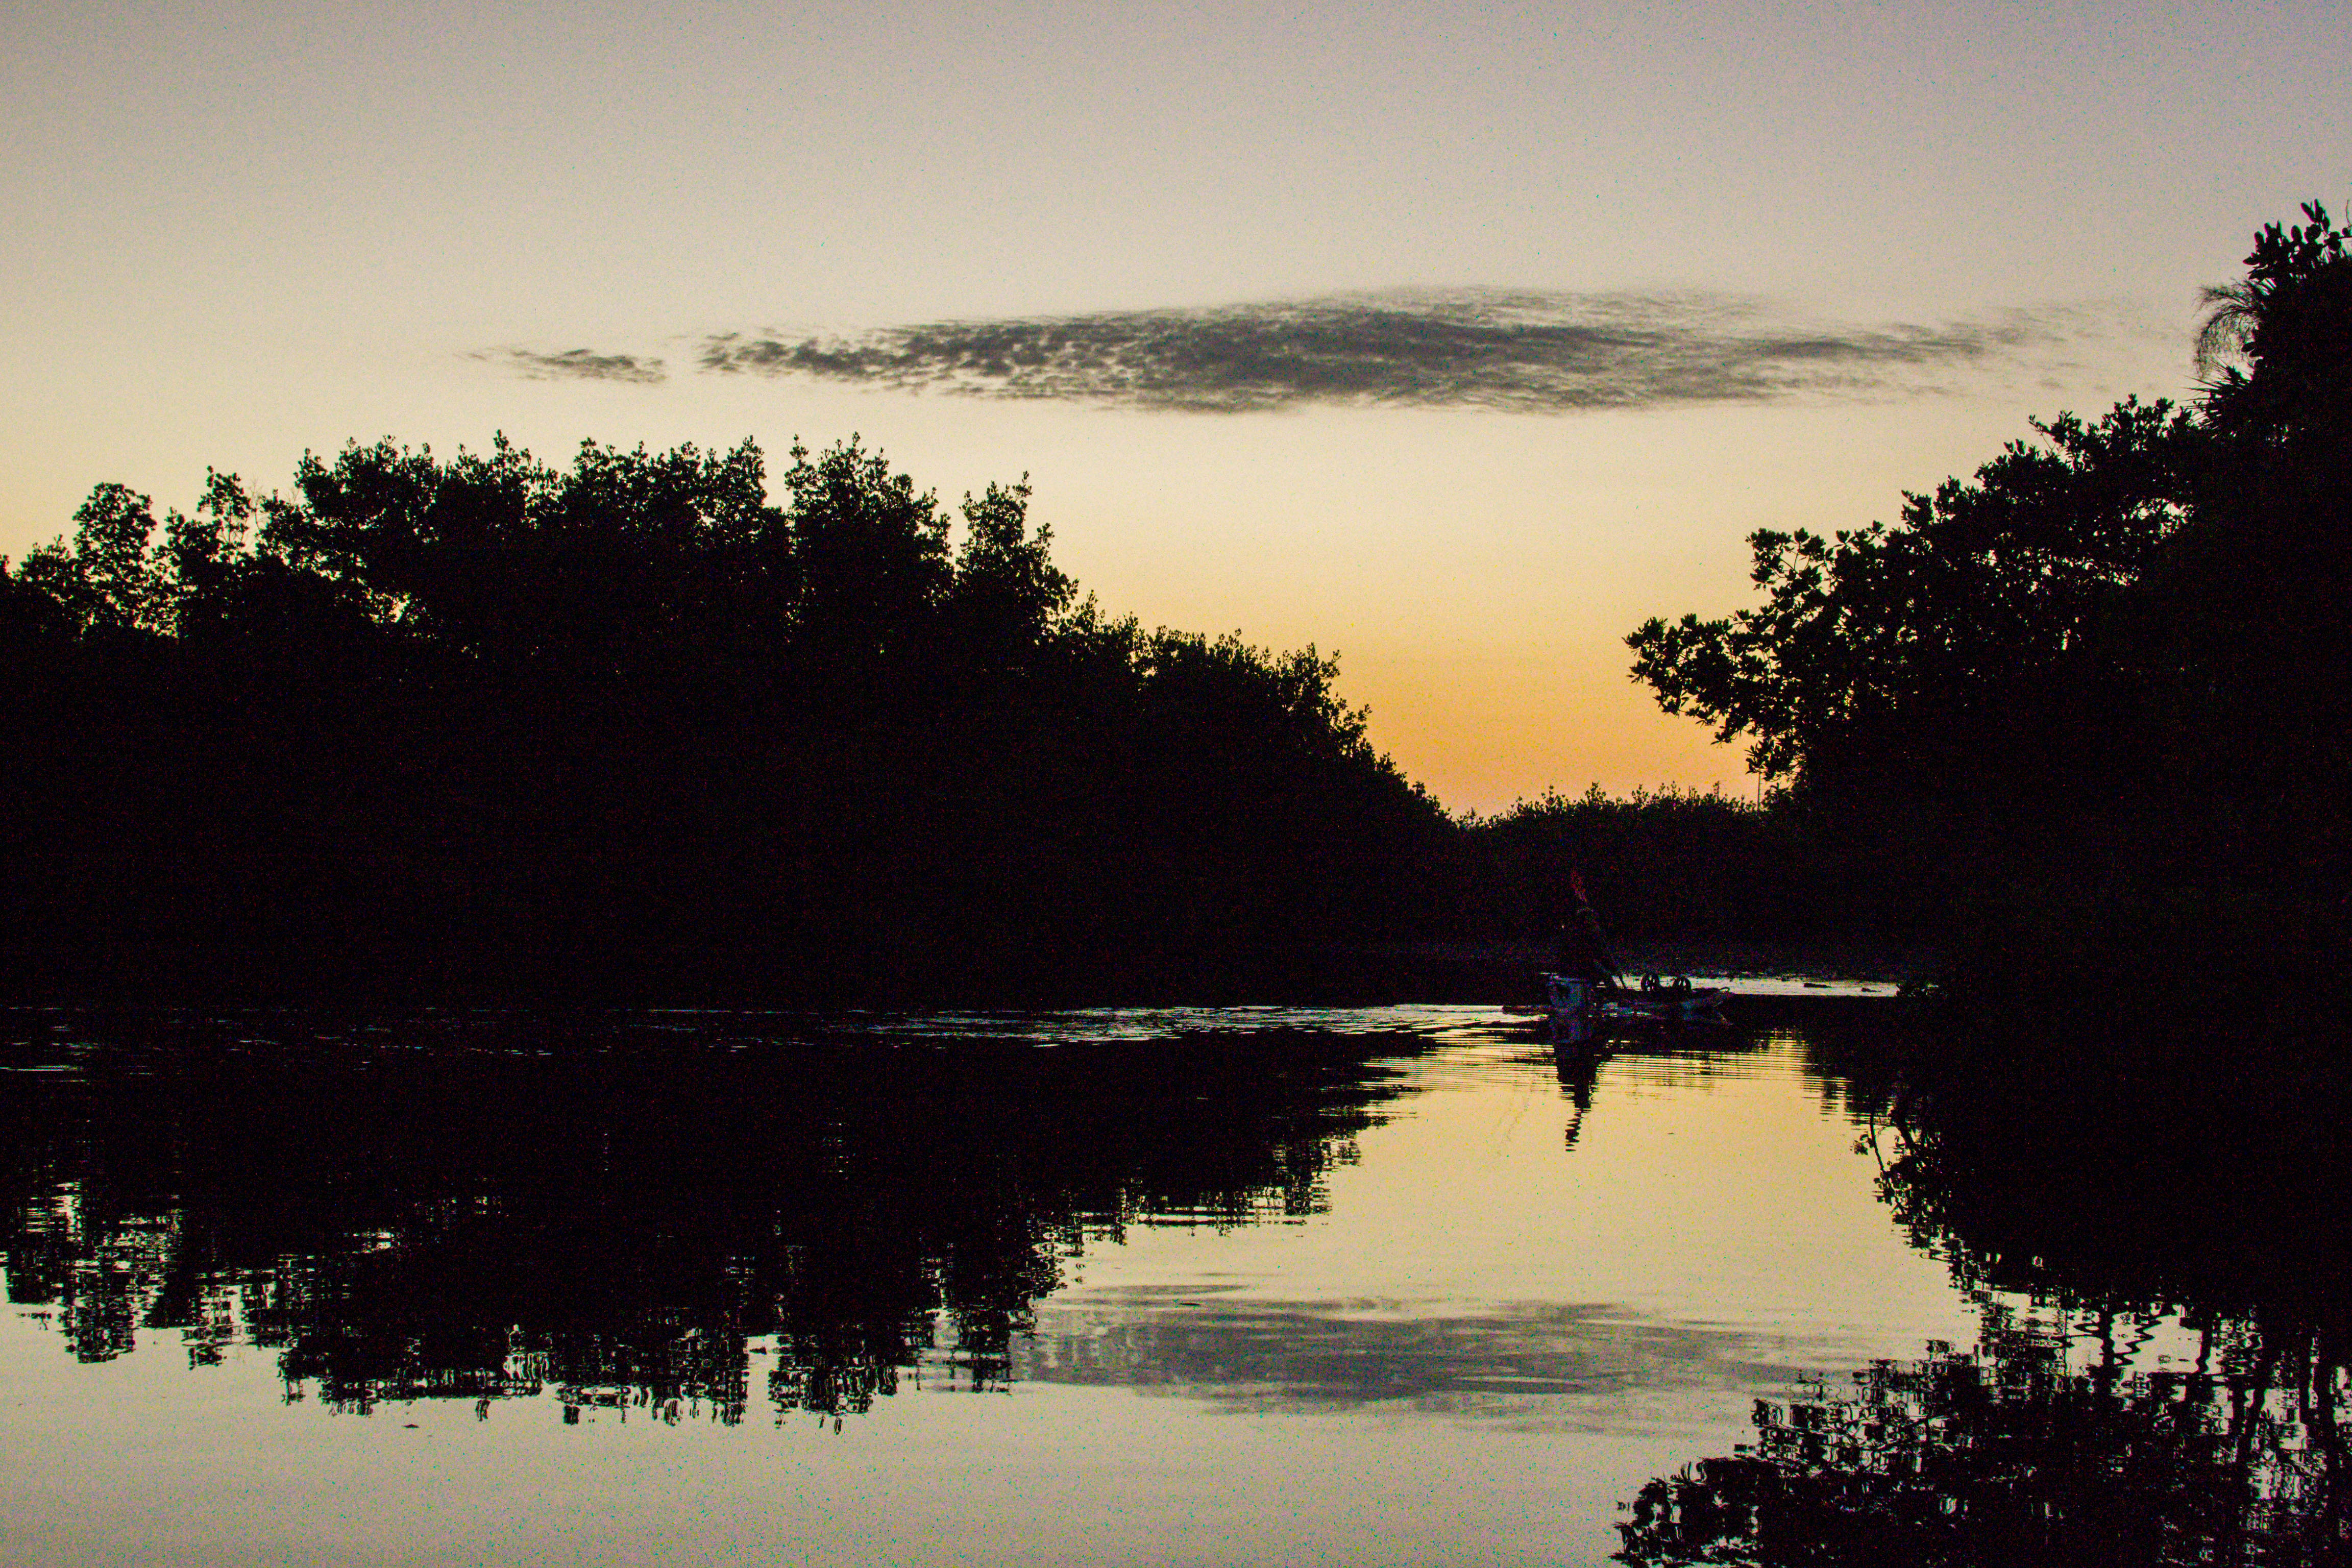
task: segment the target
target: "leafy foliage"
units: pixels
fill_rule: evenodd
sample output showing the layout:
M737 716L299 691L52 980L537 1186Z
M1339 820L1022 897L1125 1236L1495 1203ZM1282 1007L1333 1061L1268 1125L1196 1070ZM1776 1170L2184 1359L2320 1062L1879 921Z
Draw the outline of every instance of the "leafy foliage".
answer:
M1612 932L1631 937L1750 940L1880 932L1900 924L1841 883L1804 803L1784 789L1749 801L1715 791L1637 789L1623 796L1611 796L1595 784L1578 796L1554 792L1465 826L1473 929L1493 935L1556 931L1572 914L1571 878L1581 877Z
M822 995L1148 986L1409 925L1448 827L1444 814L1369 745L1362 714L1336 697L1334 661L1108 619L1054 563L1024 482L966 498L956 518L855 439L819 453L796 446L773 503L760 448L652 453L587 444L559 471L503 440L449 459L386 441L303 459L288 493L252 500L234 478L213 475L196 514L155 523L146 497L101 485L62 540L0 580L27 720L12 743L41 845L0 875L0 897L65 964L203 976L227 953L266 973L401 974L404 985L602 985Z
M2352 405L2352 256L2346 251L2352 229L2335 226L2323 204L2304 205L2305 225L2268 225L2258 233L2243 280L2206 290L2211 310L2198 341L2200 363L2218 373L2209 386L2208 405L2216 425L2277 441L2301 436L2342 438Z
M2094 425L2068 414L2035 426L2041 443L2012 442L1969 481L1948 479L1932 494L1908 495L1897 527L1877 523L1825 538L1804 530L1755 533L1753 578L1767 602L1714 621L1651 619L1629 637L1636 678L1651 684L1666 710L1706 719L1724 741L1751 735L1750 765L1769 778L1785 778L1861 744L1921 744L1919 731L1998 700L2021 679L2049 670L2092 635L2184 518L2200 435L2192 416L2162 400L2145 405L2128 398Z
M1907 499L1899 521L1834 535L1763 531L1752 538L1761 605L1718 619L1650 620L1631 637L1635 671L1668 710L1706 719L1724 739L1748 736L1755 769L1792 783L1843 841L1838 852L1864 879L1901 889L1974 945L1979 996L2029 972L2079 994L2088 973L2132 976L2131 990L2227 992L2237 1005L2282 984L2346 982L2352 915L2340 895L2352 858L2352 632L2342 613L2352 565L2352 237L2313 203L2303 224L2261 231L2242 281L2215 290L2200 352L2216 374L2194 408L2126 400L2094 424L2062 415L1963 480Z

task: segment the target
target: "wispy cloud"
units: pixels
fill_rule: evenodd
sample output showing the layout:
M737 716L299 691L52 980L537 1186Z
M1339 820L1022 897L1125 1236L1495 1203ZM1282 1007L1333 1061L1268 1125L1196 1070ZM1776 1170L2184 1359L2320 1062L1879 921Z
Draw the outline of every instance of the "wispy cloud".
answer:
M530 379L549 380L568 379L609 381L646 384L657 384L668 379L665 363L659 358L625 353L599 353L583 347L548 354L518 347L477 352L469 357L505 364Z
M703 340L698 360L706 372L795 377L990 398L1066 401L1153 409L1244 412L1316 404L1483 407L1521 412L1563 412L1718 402L1762 402L1813 393L1882 396L1948 390L1990 368L2013 367L2066 334L2063 312L2009 312L1991 320L1922 324L1807 326L1781 320L1755 301L1709 294L1573 294L1462 289L1402 291L1207 309L1128 311L896 326L845 337L725 332Z
M946 321L836 334L730 331L704 337L689 351L703 374L809 379L896 391L1162 410L1241 413L1314 405L1474 407L1540 414L1838 396L1874 400L1982 388L1990 382L2043 385L2082 341L2143 330L2100 307L2044 307L1937 322L1809 322L1755 299L1705 293L1559 293L1426 289L1233 306ZM650 354L499 347L470 355L530 378L658 384L669 379L665 360Z

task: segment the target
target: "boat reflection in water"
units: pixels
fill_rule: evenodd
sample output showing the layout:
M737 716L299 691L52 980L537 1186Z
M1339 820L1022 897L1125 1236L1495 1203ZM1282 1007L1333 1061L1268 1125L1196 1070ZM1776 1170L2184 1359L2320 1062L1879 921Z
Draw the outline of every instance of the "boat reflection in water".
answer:
M1548 1040L1545 1021L1467 1007L830 1019L716 1016L96 1019L20 1014L0 1048L0 1257L14 1312L0 1328L0 1502L13 1563L559 1561L1231 1563L1469 1560L1500 1563L2331 1562L2344 1557L2345 1255L2340 1230L2282 1175L2237 1206L2202 1199L2240 1181L2150 1158L2175 1100L2133 1114L2055 1093L2039 1126L1992 1094L1927 1093L1900 1072L1900 1027L1862 999L1844 1010L1809 1000L1716 1028L1652 1027ZM2069 1147L2112 1122L2111 1148Z

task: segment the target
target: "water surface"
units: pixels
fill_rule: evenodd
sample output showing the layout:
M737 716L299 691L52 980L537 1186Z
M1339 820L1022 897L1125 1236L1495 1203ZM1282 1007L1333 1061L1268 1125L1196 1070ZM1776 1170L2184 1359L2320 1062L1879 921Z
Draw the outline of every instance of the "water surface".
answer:
M0 1510L12 1563L1583 1563L1656 1539L1620 1533L1692 1462L1768 1444L1807 1381L1974 1352L1992 1315L2066 1361L2101 1331L2055 1297L1986 1288L1889 1198L1888 1042L1850 1008L1829 1018L1559 1050L1491 1008L1418 1007L905 1017L736 1016L125 1018L16 1014L0 1082L8 1313L0 1322ZM2126 1374L2200 1353L2179 1313L2148 1310Z

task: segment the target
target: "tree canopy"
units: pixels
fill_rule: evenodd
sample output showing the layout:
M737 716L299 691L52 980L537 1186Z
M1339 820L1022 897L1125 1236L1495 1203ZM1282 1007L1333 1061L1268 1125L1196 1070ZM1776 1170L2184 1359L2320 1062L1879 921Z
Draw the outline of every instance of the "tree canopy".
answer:
M117 970L174 952L200 970L223 949L281 973L299 950L355 972L438 973L496 988L502 976L641 976L754 994L1140 986L1404 928L1422 916L1447 819L1370 745L1362 714L1336 697L1334 660L1110 618L1055 564L1024 482L990 487L952 512L854 438L820 452L795 445L772 500L760 447L652 453L587 443L559 470L503 440L449 458L385 441L303 458L287 492L257 497L216 472L190 517L101 484L64 537L0 575L0 622L24 721L9 742L35 841L0 889L40 953L120 952Z
M1898 521L1834 534L1762 530L1750 538L1761 605L1716 618L1651 619L1630 636L1634 671L1669 712L1692 714L1748 746L1753 769L1794 784L1844 826L1859 866L1942 907L1962 929L2006 921L2008 959L2035 952L2075 972L2137 951L2144 964L2268 951L2296 972L2343 974L2347 921L2339 889L2352 863L2351 643L2342 609L2352 563L2352 238L2315 202L2300 224L2262 229L2239 282L2215 289L2200 353L2212 374L2192 406L2128 398L2095 421L2061 414L1963 479L1906 498Z
M2034 426L2039 442L2013 441L1969 480L1948 479L1932 493L1906 495L1898 525L1874 524L1825 538L1807 531L1759 531L1749 538L1763 605L1715 619L1650 620L1631 636L1636 678L1651 685L1666 711L1703 718L1727 741L1748 736L1751 766L1769 778L1786 778L1864 745L1928 745L1927 734L1890 734L1897 724L1923 732L1999 701L2018 680L2047 672L2092 635L2185 518L2201 433L2193 416L2165 402L2127 399L2094 424L2067 414Z
M708 993L867 994L910 987L1003 996L1081 977L1104 995L1249 972L1268 954L1423 935L1528 935L1555 916L1566 870L1592 869L1612 904L1651 930L1822 930L1845 921L1971 934L2008 975L2170 972L2200 987L2218 958L2280 978L2344 977L2352 933L2352 236L2316 204L2257 235L2242 279L2210 291L2202 395L2042 419L1970 475L1905 498L1893 521L1831 533L1766 529L1750 537L1759 604L1718 616L1654 617L1631 635L1634 673L1668 710L1706 721L1778 789L1752 808L1710 797L1543 797L1486 822L1454 822L1379 752L1318 649L1282 653L1110 615L1056 566L1024 479L947 506L855 437L770 471L758 446L652 452L588 443L556 468L504 440L451 458L383 440L304 458L282 493L211 470L188 514L115 483L95 487L67 535L0 569L0 637L20 852L0 858L1 961L37 993L54 972L205 976L235 954L257 974L376 973L497 989L517 975L645 987L688 974Z

